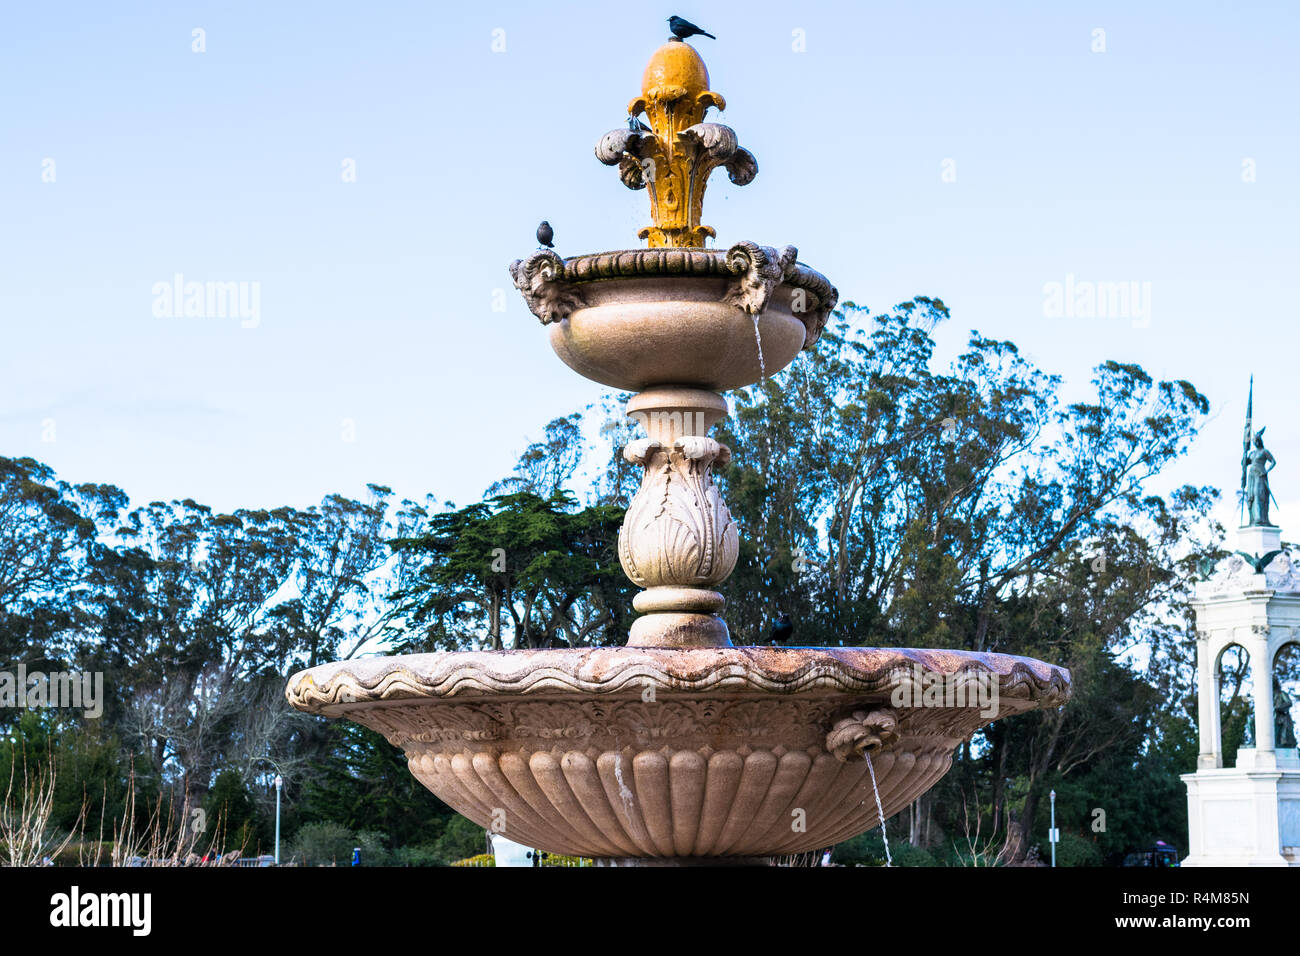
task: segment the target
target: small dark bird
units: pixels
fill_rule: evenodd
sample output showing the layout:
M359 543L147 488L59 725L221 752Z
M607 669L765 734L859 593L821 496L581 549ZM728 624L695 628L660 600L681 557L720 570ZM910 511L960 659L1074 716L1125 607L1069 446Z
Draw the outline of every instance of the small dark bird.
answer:
M782 613L771 631L771 642L774 644L783 644L788 642L793 636L794 630L792 622L788 614Z
M668 18L671 33L679 40L684 40L692 36L701 35L714 39L716 37L681 17L675 15Z
M553 241L554 235L553 230L548 221L542 221L538 227L536 233L536 237L540 245L549 249L553 247Z

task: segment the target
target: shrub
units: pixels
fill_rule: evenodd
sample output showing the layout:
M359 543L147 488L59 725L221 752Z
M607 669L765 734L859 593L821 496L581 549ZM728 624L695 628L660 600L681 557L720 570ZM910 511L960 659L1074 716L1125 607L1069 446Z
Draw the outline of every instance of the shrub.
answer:
M887 861L883 839L878 829L860 835L837 845L833 850L832 863L856 866L885 866ZM894 867L931 867L939 865L933 855L925 849L913 846L908 842L890 843L890 856Z
M448 862L460 860L485 853L485 830L466 818L458 814L448 819L442 833L434 845L435 851L440 858Z
M394 850L391 855L390 865L409 867L428 867L445 866L450 862L440 856L434 844L422 844L414 846L401 847Z
M350 864L353 847L357 845L351 830L336 823L324 822L304 824L296 834L294 845L294 854L304 865L313 866L329 865L333 863L344 865Z
M1058 867L1098 867L1103 865L1103 856L1101 850L1093 840L1075 833L1063 830L1058 844L1056 861ZM1042 848L1039 855L1042 860L1050 860L1051 854L1050 843Z
M356 834L354 845L361 848L361 866L385 866L392 865L393 857L384 845L385 838L383 834L373 831L361 831ZM349 863L352 858L349 853Z
M910 842L905 842L896 848L891 845L894 866L905 867L933 867L939 864L929 851L923 848L913 846Z
M853 866L884 866L886 861L883 839L877 829L859 835L835 846L833 850L832 861L839 864Z

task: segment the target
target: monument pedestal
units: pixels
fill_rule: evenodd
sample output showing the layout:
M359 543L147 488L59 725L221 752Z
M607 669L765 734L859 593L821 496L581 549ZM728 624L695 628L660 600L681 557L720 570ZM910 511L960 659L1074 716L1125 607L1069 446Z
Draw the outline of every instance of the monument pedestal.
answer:
M1237 767L1202 770L1181 776L1188 789L1190 851L1182 866L1300 866L1300 756L1294 748L1265 754L1243 748L1238 753ZM1276 762L1277 768L1260 768L1259 762Z
M1252 557L1252 562L1235 553L1222 562L1208 580L1198 585L1193 605L1196 616L1200 747L1196 772L1181 776L1188 789L1189 854L1183 866L1300 866L1300 755L1294 747L1276 747L1280 733L1275 726L1274 665L1283 647L1300 642L1300 567L1281 546L1281 530L1275 526L1249 526L1238 529L1236 550ZM1235 767L1223 767L1220 703L1220 664L1223 653L1231 646L1241 647L1250 657L1255 748L1239 748Z
M1281 549L1281 529L1277 526L1243 526L1238 529L1237 536L1237 549L1253 555L1261 556L1269 552Z

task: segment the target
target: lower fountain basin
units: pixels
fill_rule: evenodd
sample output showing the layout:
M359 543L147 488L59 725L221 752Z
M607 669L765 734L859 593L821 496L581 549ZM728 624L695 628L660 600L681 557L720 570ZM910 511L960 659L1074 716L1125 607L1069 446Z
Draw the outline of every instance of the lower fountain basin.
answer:
M687 859L770 857L828 847L880 824L866 753L870 755L884 817L892 815L932 787L949 768L955 748L990 721L1036 708L1061 706L1070 696L1069 671L1024 657L937 650L754 647L679 649L625 647L433 654L361 659L320 666L294 674L285 693L293 706L306 712L351 719L377 731L406 752L412 774L448 805L481 826L547 852L602 858Z

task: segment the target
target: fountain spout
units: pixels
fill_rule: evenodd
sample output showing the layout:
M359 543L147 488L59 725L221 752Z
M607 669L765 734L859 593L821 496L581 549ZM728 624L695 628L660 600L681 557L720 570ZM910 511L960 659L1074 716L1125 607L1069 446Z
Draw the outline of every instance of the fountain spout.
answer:
M890 750L898 744L900 737L897 718L892 709L885 708L868 712L858 711L836 722L826 738L826 749L842 762Z

